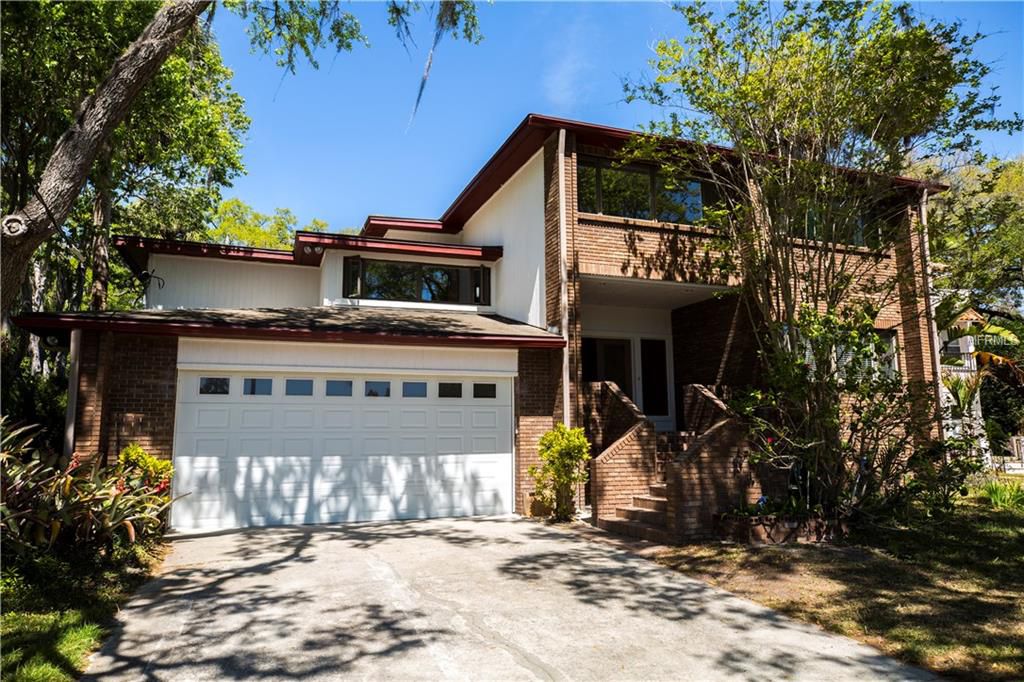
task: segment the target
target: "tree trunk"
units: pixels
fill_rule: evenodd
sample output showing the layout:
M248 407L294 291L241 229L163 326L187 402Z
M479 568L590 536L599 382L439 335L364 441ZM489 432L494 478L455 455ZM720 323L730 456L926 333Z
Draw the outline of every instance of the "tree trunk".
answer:
M46 264L40 257L33 260L33 274L31 284L31 301L30 308L33 312L42 310L46 286L47 270ZM30 370L33 375L47 373L39 336L32 334L29 339Z
M92 262L92 281L90 301L90 309L96 311L106 310L109 276L109 238L112 208L111 153L108 146L97 163L94 184L96 188L92 212L94 231Z
M92 95L84 100L74 122L57 142L42 174L36 195L19 210L2 218L2 252L0 256L0 309L7 315L15 301L31 258L37 247L53 234L66 219L87 178L93 162L101 148L124 118L143 87L149 82L194 24L196 17L210 5L210 0L187 0L164 5L139 37L114 64L110 72Z

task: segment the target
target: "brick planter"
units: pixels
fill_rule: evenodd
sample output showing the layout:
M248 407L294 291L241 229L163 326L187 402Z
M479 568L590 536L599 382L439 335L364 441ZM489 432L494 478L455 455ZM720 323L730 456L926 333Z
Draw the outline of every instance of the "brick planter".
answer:
M772 515L756 516L739 516L728 514L719 514L714 516L714 524L716 535L721 538L747 544L772 544L829 542L845 536L848 531L846 524L818 518L802 519L789 518Z

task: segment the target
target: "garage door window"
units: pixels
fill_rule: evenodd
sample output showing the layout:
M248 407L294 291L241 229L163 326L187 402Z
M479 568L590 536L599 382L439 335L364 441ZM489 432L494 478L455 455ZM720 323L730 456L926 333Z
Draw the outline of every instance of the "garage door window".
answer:
M364 395L367 397L390 397L390 381L366 381L365 384Z
M462 398L462 383L444 382L440 382L438 386L438 394L439 398Z
M402 395L406 398L423 398L427 397L427 382L411 382L407 381L403 383L403 388Z
M313 396L313 381L310 379L287 379L285 393L288 396Z
M229 395L230 379L226 377L200 377L199 382L199 393L202 395Z
M272 379L268 378L245 378L243 384L243 394L253 396L268 396L272 394Z
M473 398L496 398L496 384L492 383L474 383L473 388Z
M327 380L325 394L329 397L348 397L352 396L353 384L352 380Z

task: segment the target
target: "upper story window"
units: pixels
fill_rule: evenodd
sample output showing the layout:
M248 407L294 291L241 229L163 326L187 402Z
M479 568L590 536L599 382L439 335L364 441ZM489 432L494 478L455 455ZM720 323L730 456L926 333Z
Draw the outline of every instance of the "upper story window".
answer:
M583 156L578 161L578 211L646 220L654 219L663 222L694 224L703 218L703 195L701 182L688 180L683 187L668 187L654 167L642 166L614 166L610 160Z
M352 255L344 260L344 287L345 297L377 300L490 305L490 269L484 266L456 266L400 261L374 260Z

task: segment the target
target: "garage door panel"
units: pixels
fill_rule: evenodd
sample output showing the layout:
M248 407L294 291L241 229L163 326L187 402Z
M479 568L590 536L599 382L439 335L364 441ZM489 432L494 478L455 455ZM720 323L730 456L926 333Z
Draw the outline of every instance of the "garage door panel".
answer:
M495 398L472 399L474 379L455 377L415 378L416 383L427 382L427 396L402 398L402 379L345 375L352 384L352 396L325 396L325 379L313 378L313 396L283 396L287 378L309 379L308 375L266 373L274 385L270 396L242 396L242 373L211 372L207 376L230 377L230 392L225 395L198 395L199 372L180 371L175 445L175 494L191 493L174 504L171 523L176 529L193 530L298 523L323 523L505 513L512 509L511 380L483 380L495 384ZM391 397L363 398L364 381L391 381ZM437 384L443 380L462 383L463 399L439 399Z

